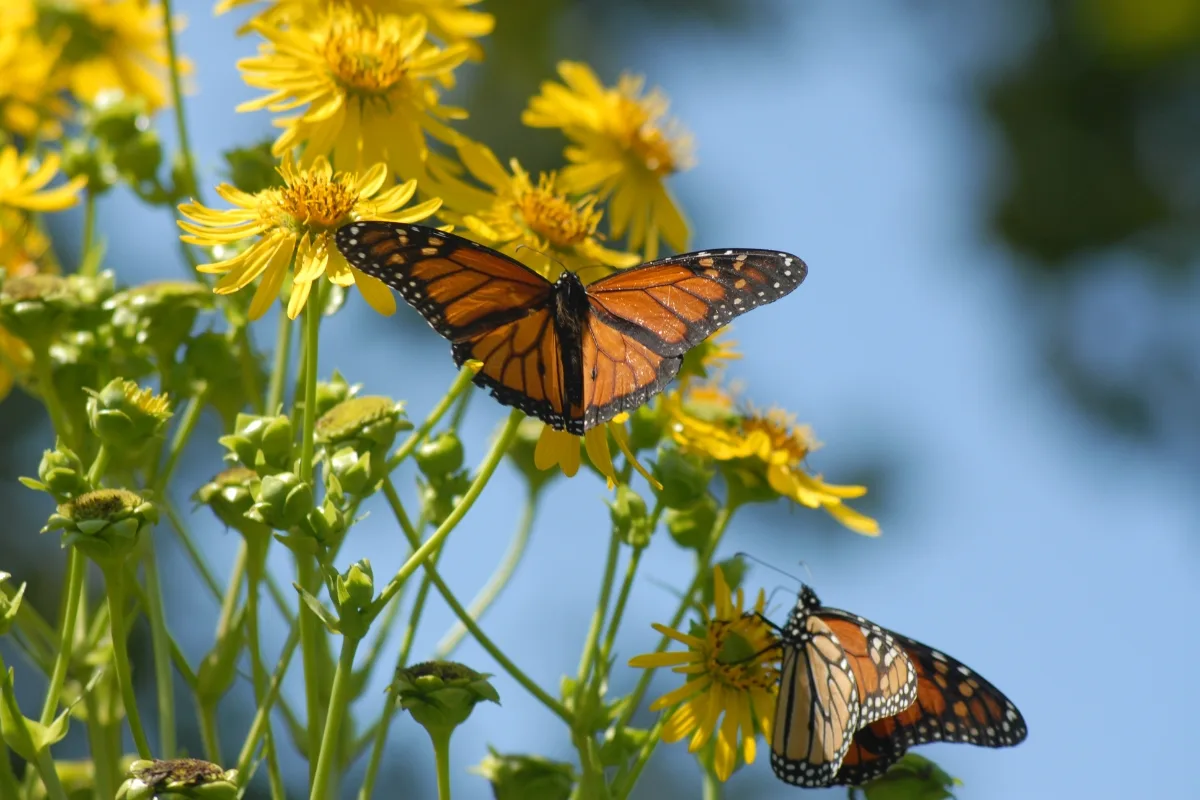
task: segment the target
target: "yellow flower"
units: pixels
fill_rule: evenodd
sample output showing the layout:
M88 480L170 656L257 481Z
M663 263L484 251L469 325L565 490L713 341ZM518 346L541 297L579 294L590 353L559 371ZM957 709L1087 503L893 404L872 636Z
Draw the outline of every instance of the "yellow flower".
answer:
M63 210L77 204L79 192L86 183L86 178L81 176L52 189L45 188L58 171L60 160L57 154L47 154L39 165L32 155L21 156L15 147L9 146L0 150L0 206L31 211L47 212Z
M867 535L878 535L879 527L877 521L847 506L843 501L866 495L867 487L828 484L818 475L810 475L803 467L808 455L820 446L809 427L796 425L793 416L779 409L760 412L752 410L744 414L733 411L733 400L713 386L708 386L694 399L690 389L686 398L676 391L664 397L664 405L671 420L670 429L674 441L684 449L724 462L734 462L763 478L774 492L809 508L822 508L848 529Z
M242 252L228 259L200 266L199 271L223 275L214 288L219 295L237 292L262 274L249 311L251 319L260 318L278 295L290 265L294 265L292 287L287 309L288 316L294 319L304 307L314 281L324 275L340 286L356 285L370 305L384 315L394 313L396 303L390 290L381 282L349 266L332 241L337 229L354 221L369 219L410 223L424 219L436 211L442 202L435 198L399 211L414 195L417 183L412 180L380 192L388 175L388 167L381 162L362 174L333 171L327 159L320 156L309 170L298 169L288 158L279 169L286 185L249 195L226 183L217 187L217 193L237 208L217 211L194 202L181 205L178 209L193 222L178 222L188 235L180 237L185 242L202 246L228 245L253 237L259 238Z
M466 42L471 46L473 59L483 53L476 43L468 41L489 34L494 30L495 18L490 14L472 10L467 7L476 4L481 0L341 0L341 4L354 9L406 16L419 13L428 20L430 35L447 44ZM268 0L267 8L256 18L275 26L286 25L304 27L314 18L320 16L329 5L329 0ZM219 0L214 11L220 14L237 7L260 3L262 0Z
M168 60L161 5L140 0L38 0L38 27L46 41L54 41L57 36L65 37L62 52L67 82L72 93L83 102L94 102L101 93L114 90L143 97L152 111L166 106L168 99L165 83ZM174 27L179 30L183 23L176 21Z
M594 196L573 200L559 190L555 173L542 174L536 183L514 158L510 162L511 174L506 171L492 151L482 144L464 141L457 148L463 163L487 189L477 189L443 174L437 184L437 193L445 198L449 209L443 216L467 229L466 235L519 260L550 278L556 277L558 266L574 271L598 267L622 268L637 265L641 259L635 254L612 250L602 246L596 231L603 213L595 208L597 200Z
M19 15L0 25L0 73L4 78L0 85L0 129L24 138L39 136L50 141L61 135L61 126L57 120L69 114L69 109L61 94L61 78L56 69L64 37L60 37L58 42L42 43L32 28L34 18L31 7L27 19L18 21Z
M27 374L32 363L32 354L24 341L8 332L5 328L0 328L0 400L6 398L10 393L16 379Z
M663 635L686 646L687 650L639 655L630 660L630 666L644 668L672 667L672 671L689 677L684 685L658 698L650 707L650 711L676 706L663 729L663 740L672 743L691 735L689 751L696 752L716 734L714 768L719 780L727 780L734 770L739 752L748 765L756 760L756 729L769 741L774 714L774 697L779 677L777 664L779 657L774 634L761 617L765 606L765 594L760 590L753 612L744 611L744 590L732 594L719 566L713 568L715 612L686 634L656 623L653 627Z
M543 82L540 94L532 98L521 119L531 127L560 127L573 144L564 151L571 165L562 171L563 188L573 192L595 192L605 199L610 196L611 234L620 239L628 229L630 249L643 249L646 260L656 259L660 238L677 251L686 250L689 232L686 220L663 182L667 176L691 167L691 139L671 120L664 120L669 102L657 89L643 95L644 81L640 76L622 75L615 87L605 87L587 65L563 60L557 68L565 84Z
M594 467L604 476L610 489L619 482L613 463L608 438L610 433L629 463L652 484L661 488L661 486L637 459L629 445L625 424L629 417L629 413L621 413L605 424L588 429L582 437L544 425L534 450L534 465L539 470L548 470L557 467L568 477L575 477L581 464L580 447L581 443Z
M238 112L265 109L279 113L305 107L301 114L275 120L275 125L284 129L272 148L277 157L303 145L302 165L308 166L319 156L330 156L340 168L357 170L382 161L406 179L423 176L428 155L425 133L450 144L459 136L441 120L465 118L463 110L440 106L437 84L452 86L454 69L467 57L467 45L457 44L441 48L426 42L427 21L419 14L404 18L333 6L315 19L311 28L276 29L260 22L253 27L267 39L258 56L241 60L238 65L247 84L270 91L267 95L238 106Z

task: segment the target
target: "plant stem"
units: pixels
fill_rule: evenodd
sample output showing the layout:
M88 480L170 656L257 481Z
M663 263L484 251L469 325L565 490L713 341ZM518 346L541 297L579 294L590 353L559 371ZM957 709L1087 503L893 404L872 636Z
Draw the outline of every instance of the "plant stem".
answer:
M159 716L160 758L167 759L174 758L176 751L174 691L171 662L169 634L166 625L162 589L157 567L155 551L152 540L147 540L143 567L146 584L146 609L151 629L151 641L156 683L156 692Z
M127 653L125 612L124 569L122 564L103 565L108 603L114 667L129 724L139 756L145 760L153 757L137 708L131 668Z
M471 602L469 612L472 619L479 621L507 585L524 556L531 533L536 510L537 491L531 487L528 492L519 523L503 559L485 585ZM460 622L456 622L454 626L439 643L435 651L434 659L444 659L455 650L466 633L466 627Z
M172 528L176 533L189 558L211 595L220 602L222 591L211 570L191 536L186 525L169 497L163 496L161 505Z
M205 395L201 393L190 398L176 429L170 446L165 464L158 471L154 478L153 488L157 496L162 495L185 447L199 420L203 410Z
M608 666L618 629L622 620L634 579L639 567L644 548L634 548L626 569L625 574L609 624L607 632L600 650L599 664L601 670L607 671Z
M408 457L453 405L456 398L469 387L476 373L469 367L464 366L447 393L421 424L407 438L388 461L387 469L389 473Z
M293 322L287 315L281 311L279 317L273 366L268 387L268 393L265 408L265 414L278 414L282 405L284 388L287 380Z
M304 309L304 358L305 364L302 426L301 431L301 451L300 476L302 480L311 482L313 473L314 435L316 415L316 400L318 361L319 333L321 311L320 302L321 293L319 283Z
M271 682L265 697L259 704L249 732L238 757L237 765L239 780L243 782L248 779L250 766L259 741L263 737L271 710L278 696L283 679L299 641L299 633L298 624L293 624L277 663Z
M248 324L240 324L231 333L232 342L237 345L239 365L241 369L241 378L243 389L250 401L253 412L260 415L265 413L263 396L259 382L258 364L254 356L254 351L250 335Z
M221 763L222 758L219 731L216 716L216 704L198 703L197 706L202 744L205 752L206 759L213 763Z
M306 742L310 784L315 786L316 755L321 747L321 735L326 710L322 703L320 651L320 640L323 633L322 624L307 604L301 602L298 611L298 620L305 687L307 738ZM298 574L298 583L308 591L313 591L317 584L315 559L299 553L296 558Z
M164 24L164 33L167 49L169 72L169 81L180 152L189 185L196 194L195 200L202 199L197 178L184 107L178 51L172 23L172 0L162 0Z
M270 540L265 537L245 540L247 548L246 573L246 639L251 663L252 681L254 689L256 705L263 704L268 688L269 678L261 654L259 598ZM267 763L268 777L273 798L286 796L276 754L273 733L268 716L264 733L264 757Z
M109 453L106 447L102 444L99 448L93 461L87 473L87 482L94 488L99 488L101 480L107 468L109 461Z
M721 784L710 764L706 762L703 767L702 774L702 800L721 800L722 794ZM710 754L709 763L711 760L711 755L712 747L708 748Z
M88 188L85 192L84 216L82 238L80 246L80 255L79 274L86 277L94 277L99 264L99 259L91 257L94 240L96 208L96 202L95 193Z
M39 720L42 725L49 725L56 715L59 699L70 664L76 632L77 617L87 564L86 558L75 548L71 548L68 555L67 576L60 622L58 651Z
M113 768L116 758L114 754L109 753L107 734L105 728L99 721L102 712L96 697L93 693L85 693L83 700L89 722L86 727L91 759L93 763L96 797L114 797L116 790L116 780Z
M78 447L71 419L61 401L54 383L49 352L47 349L34 354L32 369L37 390L45 405L56 433L72 448Z
M548 694L512 662L478 626L441 578L436 569L428 560L420 561L431 581L452 611L456 614L483 649L515 680L544 705L569 725L573 724L573 715L560 703ZM402 529L416 551L412 561L438 537L437 531L423 544L419 542L392 483L388 477L383 480L383 491ZM517 411L509 419L519 419ZM476 483L485 475L482 469ZM462 504L468 501L465 495ZM510 426L515 432L515 425ZM508 438L502 435L501 440Z
M615 576L616 565L619 555L621 540L614 532L610 537L610 543L606 559L599 596L582 652L577 677L577 693L582 694L597 653L599 639L610 600Z
M451 796L450 784L449 751L450 740L453 729L427 729L434 749L436 765L438 800L450 800Z
M350 687L354 656L360 640L356 637L343 635L341 651L334 677L328 705L329 710L320 744L320 751L316 761L316 768L309 800L320 800L332 796L329 785L333 762L337 759L339 736L342 720L350 700Z

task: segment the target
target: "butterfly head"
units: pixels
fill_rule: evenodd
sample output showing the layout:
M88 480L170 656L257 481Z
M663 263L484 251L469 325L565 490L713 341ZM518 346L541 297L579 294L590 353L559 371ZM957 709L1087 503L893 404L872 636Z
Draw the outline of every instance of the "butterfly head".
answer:
M802 636L806 628L806 619L821 608L821 603L814 590L806 584L802 584L796 603L789 615L785 629L785 636L795 638Z

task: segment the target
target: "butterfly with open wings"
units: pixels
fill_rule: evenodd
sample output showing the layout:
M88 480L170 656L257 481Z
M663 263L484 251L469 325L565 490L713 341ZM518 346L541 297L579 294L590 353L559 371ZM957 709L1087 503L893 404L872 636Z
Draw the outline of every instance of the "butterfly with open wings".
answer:
M352 266L392 287L427 320L433 329L451 342L456 365L473 359L483 363L474 380L503 404L516 407L555 428L578 435L646 402L675 378L685 353L738 315L787 295L803 281L808 269L800 258L784 252L747 249L720 249L682 254L620 271L585 286L576 274L566 270L554 283L505 254L435 228L401 223L362 221L343 226L336 234L336 245Z

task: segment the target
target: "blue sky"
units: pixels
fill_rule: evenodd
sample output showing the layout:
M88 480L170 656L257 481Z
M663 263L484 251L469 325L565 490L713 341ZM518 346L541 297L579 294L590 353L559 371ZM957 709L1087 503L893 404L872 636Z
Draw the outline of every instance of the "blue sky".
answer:
M753 402L796 410L828 445L812 461L833 482L868 457L884 454L896 467L878 541L830 530L813 512L744 514L735 521L723 555L742 550L788 569L803 559L824 602L856 611L957 656L1005 690L1029 720L1030 740L1011 751L936 744L922 751L964 780L961 799L1195 796L1200 780L1192 769L1165 769L1192 757L1186 714L1200 703L1200 686L1181 668L1200 656L1186 613L1200 607L1200 590L1190 577L1198 560L1193 478L1087 426L1065 406L1036 359L1026 320L1028 299L999 263L1009 256L981 230L977 207L996 160L987 126L956 92L946 70L963 68L966 42L918 34L907 18L877 7L870 22L832 3L802 17L788 13L762 40L694 28L628 40L620 60L663 87L698 142L699 165L676 183L696 226L695 246L780 248L802 255L811 269L806 284L785 300L739 320L734 329L745 356L732 370ZM544 500L527 563L485 626L543 686L576 667L608 539L603 484L584 477L556 483ZM355 298L328 328L321 356L323 375L336 368L371 391L406 399L419 417L454 379L448 347L427 329L382 321ZM198 93L188 104L203 167L211 183L221 150L265 133L267 115L234 115L232 108L255 93L239 81L231 58L251 52L251 40L233 40L231 23L201 10L193 14L182 46L197 62ZM481 709L455 737L456 798L490 798L486 783L461 771L481 758L485 745L570 758L562 727L503 674L495 679L505 705ZM486 580L516 523L519 480L505 467L448 545L443 570L462 596ZM651 547L638 582L618 645L618 664L657 642L648 624L668 618L676 600L661 584L682 587L689 577L687 557L662 536ZM125 282L160 276L176 261L169 220L160 214L128 224L132 204L118 196L101 205L100 223ZM399 536L380 507L347 548L347 557L370 557L380 575L400 564ZM731 797L786 798L799 791L774 781L765 759L731 780ZM425 740L402 718L394 724L392 760L431 776ZM481 396L473 404L465 436L472 460L503 411ZM194 517L214 561L227 566L234 541L200 515ZM682 746L660 748L654 773L695 776ZM429 652L452 619L436 602L414 652ZM211 444L193 452L194 482L215 471L219 454ZM458 658L483 670L492 667L485 653L468 644ZM177 619L191 608L189 591L167 598ZM774 589L780 578L761 570L750 583ZM189 643L197 653L212 630L206 624ZM366 692L366 706L381 700L382 682ZM617 684L633 678L618 665Z

